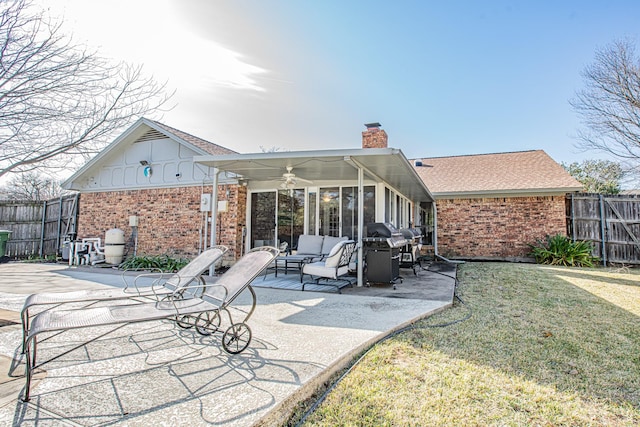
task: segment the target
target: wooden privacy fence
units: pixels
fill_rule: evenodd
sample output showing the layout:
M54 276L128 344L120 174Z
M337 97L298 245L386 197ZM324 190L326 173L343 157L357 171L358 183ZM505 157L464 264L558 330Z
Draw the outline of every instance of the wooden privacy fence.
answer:
M640 198L633 195L604 195L598 194L576 193L567 197L568 233L574 240L585 240L594 242L594 250L593 255L600 257L603 263L640 264Z
M0 201L0 229L12 231L6 249L6 256L13 258L21 258L37 256L43 258L47 256L52 256L57 254L65 237L69 235L75 239L78 210L79 193L47 201Z

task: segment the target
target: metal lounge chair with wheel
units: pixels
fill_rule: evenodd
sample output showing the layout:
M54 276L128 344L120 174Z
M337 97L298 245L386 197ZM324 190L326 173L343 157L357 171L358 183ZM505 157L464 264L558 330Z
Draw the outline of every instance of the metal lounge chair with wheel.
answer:
M90 305L103 301L139 298L143 299L160 297L175 293L199 280L204 288L204 280L201 276L227 252L227 247L218 245L204 251L176 273L169 274L165 273L155 273L141 274L135 277L131 284L123 273L124 288L99 289L68 292L50 292L28 295L21 312L21 317L23 333L23 345L22 352L24 353L26 340L29 330L31 311L36 308L46 306L46 310L54 308L66 303L77 303L86 302ZM140 287L136 284L140 278L156 278L151 286Z
M223 312L227 313L230 325L223 333L222 342L223 349L230 354L241 353L249 344L252 336L250 328L246 323L254 311L256 304L256 296L250 284L272 261L278 253L278 249L271 247L259 247L248 252L213 284L208 285L202 293L185 290L166 296L161 300L154 302L124 305L118 305L71 310L51 310L40 313L33 317L30 330L26 340L25 353L26 365L25 372L26 382L23 400L27 402L30 398L30 384L34 369L48 362L37 363L37 342L40 334L50 332L60 332L72 329L81 329L98 326L124 324L166 319L175 319L183 326L195 326L199 333L206 335L222 330L220 326ZM252 297L252 305L241 322L234 322L229 309L231 303L248 287ZM84 346L95 338L75 348Z

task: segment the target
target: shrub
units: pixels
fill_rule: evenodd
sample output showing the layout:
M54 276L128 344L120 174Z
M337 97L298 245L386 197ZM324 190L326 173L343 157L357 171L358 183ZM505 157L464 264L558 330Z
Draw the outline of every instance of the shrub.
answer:
M172 258L167 255L161 255L159 256L137 256L129 258L122 263L119 267L121 269L158 269L165 272L176 272L189 263L189 260L185 259L176 259Z
M539 240L534 244L529 245L532 250L530 254L535 257L537 263L544 264L583 267L593 267L598 260L598 258L592 256L593 246L591 242L585 241L577 241L573 242L567 237L560 234L553 236L547 236L545 240Z

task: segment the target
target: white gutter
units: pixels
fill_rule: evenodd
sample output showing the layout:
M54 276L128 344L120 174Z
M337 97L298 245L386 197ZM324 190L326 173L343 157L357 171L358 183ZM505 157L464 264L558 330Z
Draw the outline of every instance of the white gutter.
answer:
M511 197L548 196L554 196L569 193L576 191L580 191L581 188L575 187L566 187L562 188L549 188L527 189L508 189L492 190L470 191L464 191L436 192L432 193L434 198L443 199L445 198L450 199L487 198Z

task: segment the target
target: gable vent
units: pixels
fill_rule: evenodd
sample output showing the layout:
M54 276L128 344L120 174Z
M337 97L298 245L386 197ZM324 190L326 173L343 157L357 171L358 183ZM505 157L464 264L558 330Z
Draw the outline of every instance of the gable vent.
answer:
M135 143L144 142L153 140L164 139L168 139L168 137L164 134L154 129L151 129L144 134L133 143Z

